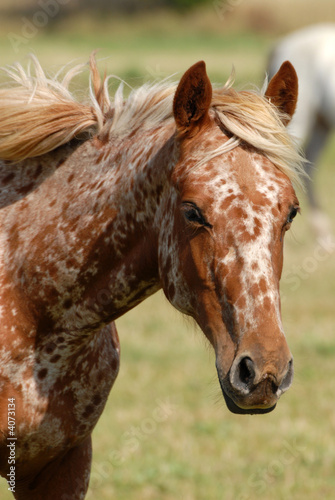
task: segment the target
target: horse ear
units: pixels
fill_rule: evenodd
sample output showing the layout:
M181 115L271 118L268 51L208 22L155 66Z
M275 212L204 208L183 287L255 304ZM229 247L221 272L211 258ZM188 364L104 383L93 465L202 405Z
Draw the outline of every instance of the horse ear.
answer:
M204 61L200 61L189 68L181 79L177 88L174 98L173 107L173 111L178 131L183 133L187 133L197 125L199 126L204 120L208 113L212 97L212 86L206 72L206 66Z
M285 61L281 66L277 73L272 78L264 95L285 115L283 122L285 126L289 123L294 113L296 107L298 95L298 78L295 70L293 66L289 61Z

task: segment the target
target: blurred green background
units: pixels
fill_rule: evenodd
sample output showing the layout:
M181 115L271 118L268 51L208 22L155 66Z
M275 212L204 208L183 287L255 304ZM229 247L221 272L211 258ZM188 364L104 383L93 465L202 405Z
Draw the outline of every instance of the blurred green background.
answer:
M295 379L292 388L283 396L274 412L264 416L238 416L230 414L223 401L216 378L213 353L198 330L171 307L160 292L117 321L122 347L121 370L104 413L94 432L94 461L88 499L151 500L309 500L335 498L335 337L334 333L335 305L335 247L329 242L318 243L310 228L304 194L299 193L303 210L286 239L286 256L282 282L283 318L289 344L295 359ZM311 23L335 21L335 10L333 0L277 0L215 0L211 1L173 0L113 0L2 0L0 7L0 45L1 65L24 60L29 52L35 53L46 70L54 73L67 63L87 62L91 50L98 49L99 67L126 80L133 86L175 74L175 80L195 61L205 59L212 82L224 83L235 65L237 87L246 87L251 83L260 86L264 78L267 56L275 41L286 32ZM335 232L335 142L333 136L322 156L316 181L325 211L330 215ZM0 500L11 499L3 479L0 483ZM88 73L78 78L77 85L84 92L88 84Z

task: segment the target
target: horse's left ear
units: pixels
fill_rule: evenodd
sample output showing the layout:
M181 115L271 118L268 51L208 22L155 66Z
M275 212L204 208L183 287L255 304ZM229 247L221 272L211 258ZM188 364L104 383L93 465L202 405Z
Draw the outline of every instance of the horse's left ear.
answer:
M277 73L272 78L264 95L284 114L283 122L285 126L289 123L294 113L296 107L298 95L298 78L295 70L293 66L289 61L285 61L281 66Z
M206 66L204 61L200 61L189 68L181 79L177 88L174 98L173 107L173 111L178 131L182 133L187 133L203 122L208 113L212 97L212 86L206 72Z

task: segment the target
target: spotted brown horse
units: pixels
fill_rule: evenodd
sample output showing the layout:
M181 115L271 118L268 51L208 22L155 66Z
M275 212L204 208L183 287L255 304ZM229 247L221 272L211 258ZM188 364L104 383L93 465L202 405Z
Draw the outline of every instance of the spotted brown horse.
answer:
M102 413L119 368L119 342L114 321L162 287L170 303L183 313L194 318L215 350L217 375L228 407L233 413L266 413L273 410L281 394L291 386L294 365L281 322L279 284L282 268L284 235L300 207L292 184L301 182L301 159L285 128L294 111L297 97L297 78L291 63L285 62L269 84L264 95L255 91L235 91L229 83L214 91L202 61L189 68L177 85L167 82L139 87L124 99L121 86L112 100L107 90L107 79L101 80L94 60L91 56L91 101L87 104L76 101L67 86L72 74L66 74L63 82L47 77L36 59L28 71L17 65L7 69L9 84L0 89L0 381L0 472L9 482L16 500L77 500L85 498L90 478L92 431ZM15 448L15 467L9 464L11 442ZM15 425L8 417L15 411Z

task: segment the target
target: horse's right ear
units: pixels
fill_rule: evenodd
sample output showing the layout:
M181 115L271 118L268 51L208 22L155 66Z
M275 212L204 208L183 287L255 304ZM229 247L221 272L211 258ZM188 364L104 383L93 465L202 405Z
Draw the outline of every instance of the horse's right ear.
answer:
M265 95L284 115L283 124L287 125L290 121L294 113L296 107L298 96L298 78L295 70L293 66L289 61L285 61L277 72L270 81L267 89Z
M207 116L212 97L212 86L206 72L206 67L204 61L200 61L189 68L181 79L177 88L174 98L173 107L173 111L178 133L187 133L202 123Z

